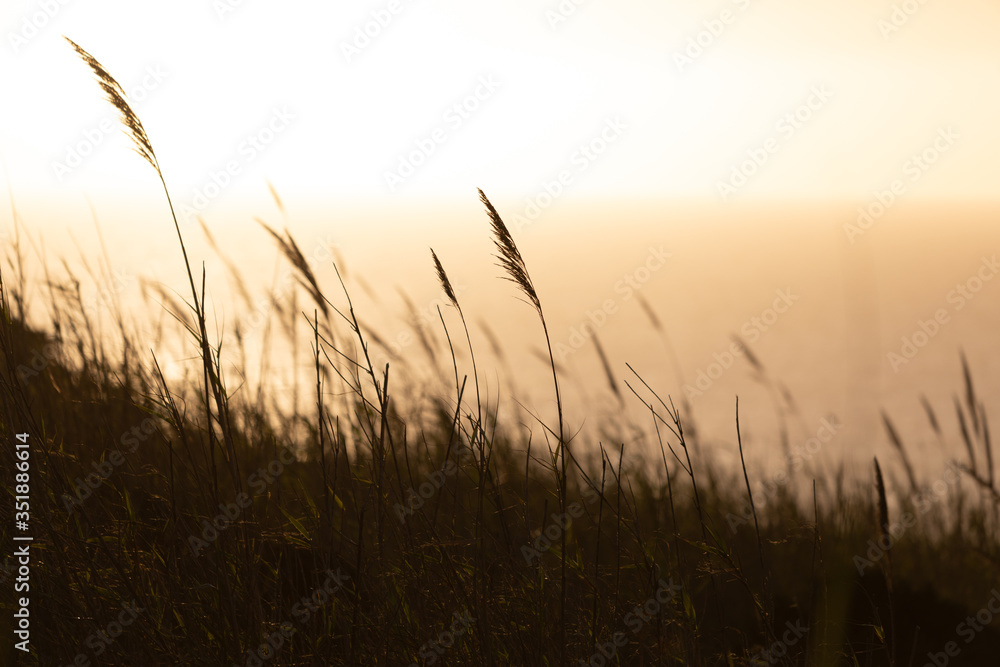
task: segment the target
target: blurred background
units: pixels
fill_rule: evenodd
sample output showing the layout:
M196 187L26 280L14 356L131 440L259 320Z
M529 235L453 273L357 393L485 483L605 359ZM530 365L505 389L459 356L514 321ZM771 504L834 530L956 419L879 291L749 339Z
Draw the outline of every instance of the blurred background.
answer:
M610 418L649 419L624 382L639 386L627 363L665 399L687 400L703 438L723 459L735 454L735 395L739 395L744 442L766 461L779 461L782 423L792 446L818 435L825 419L840 426L817 460L866 462L888 446L879 411L889 414L920 465L939 470L944 455L919 399L924 395L959 446L952 397L964 391L960 350L991 418L1000 398L997 265L1000 163L1000 63L995 46L1000 7L984 1L795 3L788 0L655 3L636 0L513 2L493 6L436 0L391 0L349 3L182 0L158 7L106 0L6 2L0 10L0 85L6 93L0 126L0 156L6 181L0 229L8 261L16 240L24 252L32 313L41 326L47 317L44 281L85 274L106 246L114 280L82 283L96 311L108 316L109 295L121 300L151 348L164 350L167 373L180 378L196 356L157 337L149 283L183 294L187 283L169 211L156 175L134 152L88 70L62 38L65 34L95 56L122 83L156 150L194 263L204 264L218 332L238 321L249 350L272 356L271 383L288 384L311 367L308 350L263 333L271 299L312 313L303 294L279 287L289 268L258 219L293 234L331 300L343 303L330 258L337 256L360 318L383 340L375 357L436 376L414 329L427 326L445 382L451 372L436 306L440 305L465 373L471 373L453 309L446 307L427 249L437 250L470 320L483 386L504 415L538 429L531 414L555 424L555 405L540 324L495 265L488 221L475 189L481 187L506 221L525 259L546 313L567 401L570 430L593 444ZM235 279L208 242L199 219L240 274L262 316L247 317ZM733 348L736 335L765 373ZM594 341L607 357L610 382Z

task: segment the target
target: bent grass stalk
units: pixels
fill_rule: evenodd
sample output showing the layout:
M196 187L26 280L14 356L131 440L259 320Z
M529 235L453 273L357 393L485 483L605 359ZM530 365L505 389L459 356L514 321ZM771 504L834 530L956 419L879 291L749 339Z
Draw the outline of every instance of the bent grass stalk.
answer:
M484 521L486 478L489 463L486 449L485 430L482 420L482 406L477 367L469 330L461 306L448 276L435 251L430 249L437 276L445 295L458 312L466 335L472 361L476 392L477 419L470 447L474 447L477 440L479 444L479 467L477 496L476 531L478 569L480 573L485 572L485 537L483 529ZM489 649L490 640L488 616L488 609L485 603L485 583L481 575L477 579L478 606L480 617L478 621L478 627L483 636L480 646L482 657L492 663L492 653ZM457 409L461 410L461 398Z
M872 654L871 627L884 638L874 649L887 651L889 661L902 658L895 652L897 631L901 640L914 636L909 616L915 583L925 584L913 570L925 565L954 566L955 579L967 576L946 597L965 589L978 591L984 558L997 563L995 545L983 543L983 512L963 512L961 498L954 497L958 530L936 543L925 533L916 548L888 553L883 561L889 615L887 624L851 600L875 585L881 595L880 576L848 579L826 576L852 555L851 545L870 537L870 522L860 521L872 504L869 496L832 496L830 508L820 512L819 485L813 480L812 529L806 536L795 504L763 508L750 486L737 409L736 437L755 534L723 540L711 528L726 507L745 499L735 484L718 484L704 463L711 484L696 484L687 419L682 430L678 409L651 391L654 398L643 399L659 444L667 489L646 468L624 469L624 441L619 448L617 465L602 443L594 560L582 567L589 532L570 538L562 531L561 627L557 631L549 619L555 612L554 588L545 575L555 575L555 560L537 569L507 562L509 553L490 549L490 540L504 525L504 510L524 514L524 536L529 535L531 497L557 492L565 514L569 473L557 363L549 355L560 413L559 432L545 426L547 435L559 438L544 485L534 485L530 430L525 440L485 433L491 418L487 384L473 438L481 438L479 503L456 501L450 513L444 491L429 512L400 525L382 519L394 493L401 498L405 473L414 487L408 452L422 447L446 460L461 437L462 409L470 421L477 417L463 397L466 386L455 373L458 392L455 410L445 410L440 425L395 410L407 387L394 374L390 404L388 369L368 359L368 341L383 345L367 328L363 336L348 295L344 313L321 294L313 269L284 227L266 228L316 303L310 317L318 427L308 452L311 465L290 466L288 474L297 484L280 485L256 503L261 529L267 523L283 524L297 509L313 505L305 518L328 525L310 547L269 549L288 534L263 532L261 558L240 569L241 550L248 547L237 540L219 540L207 560L180 558L183 533L170 536L169 529L197 514L198 505L211 505L212 485L203 474L210 454L194 443L203 444L203 421L207 411L210 452L223 441L214 433L217 419L224 429L232 428L242 467L255 460L259 445L277 445L278 439L296 440L296 407L285 431L270 431L260 398L257 410L234 394L231 408L218 361L222 347L213 347L207 337L204 283L194 281L177 218L174 216L194 301L182 303L162 286L142 281L143 294L160 292L164 305L159 318L172 309L188 334L197 338L205 373L204 403L193 417L185 413L184 393L172 393L154 352L147 378L137 362L133 343L119 370L100 346L100 326L81 309L79 284L71 272L67 286L49 282L55 326L65 331L79 318L85 327L74 335L84 362L78 376L62 369L63 361L51 360L52 381L27 386L15 382L18 362L24 361L24 323L13 321L24 293L7 294L0 275L0 402L5 431L13 421L35 427L32 411L52 413L62 406L66 419L49 419L52 473L46 482L69 482L72 467L85 464L89 453L100 461L103 443L89 431L123 432L135 411L118 409L130 402L168 425L135 462L162 474L114 476L103 488L99 515L79 512L81 531L105 536L102 540L77 539L72 521L49 514L45 503L58 489L54 484L39 499L44 525L53 539L58 538L55 560L38 563L41 594L66 604L59 624L38 631L47 633L42 662L59 665L70 659L56 648L98 619L116 594L145 592L162 623L137 624L135 634L123 635L112 651L143 665L157 662L156 653L176 664L204 663L210 653L218 665L269 628L263 619L262 600L286 609L309 588L305 572L336 561L350 571L354 591L322 614L325 624L303 626L279 661L354 665L367 654L386 664L406 664L425 636L413 636L439 622L439 600L488 611L465 643L443 658L446 662L487 664L565 663L589 639L592 644L606 641L620 623L628 601L643 593L650 583L640 569L674 565L684 585L683 609L664 610L654 642L652 629L621 650L621 664L658 664L675 647L677 663L715 664L747 657L756 641L774 639L773 627L750 632L729 625L722 616L749 621L762 608L740 564L749 556L761 562L766 618L782 618L805 598L816 612L804 621L812 626L805 661L833 664L839 657ZM962 469L1000 508L992 468L991 441L983 402L973 392L967 368L965 396L955 405L969 459ZM139 153L156 170L169 200L164 178L143 128L125 100L120 85L87 53L70 42L94 72ZM491 220L503 271L538 312L548 341L542 310L522 257L502 220L480 191ZM875 461L878 533L887 542L890 536L886 481ZM354 412L343 419L331 405L328 370L355 390L343 403ZM349 346L332 343L335 314L345 318L362 349L349 356ZM495 514L484 499L490 482L514 498L508 507L498 499ZM292 323L289 339L295 339L296 303L274 304L280 317ZM672 470L690 476L692 493L672 494ZM436 255L432 255L446 294L457 308L457 297ZM925 400L922 402L935 435L943 445L941 425ZM469 486L459 477L448 481L447 491L458 497ZM54 447L62 442L79 442L80 452L65 454ZM393 438L407 456L405 470L397 463ZM579 487L590 480L574 456L568 460L580 470ZM527 445L522 476L511 472ZM592 563L595 586L588 600L588 575ZM786 575L812 570L809 582ZM907 452L894 442L905 473ZM65 386L72 386L78 401L66 401ZM317 323L325 306L334 322ZM719 611L719 628L712 627L709 611ZM969 654L994 640L985 634ZM202 378L192 377L195 393L202 394ZM566 547L580 545L567 565ZM310 496L323 499L322 518ZM799 658L789 650L784 664L795 664ZM838 474L837 491L843 493L843 466ZM566 582L575 561L580 574ZM312 524L298 530L308 541ZM506 468L491 470L492 456ZM742 583L750 596L728 584ZM440 507L448 523L436 522ZM668 448L676 461L671 465L665 455ZM126 380L116 387L115 372ZM669 630L663 644L659 628ZM215 614L202 614L203 609L219 609Z
M559 484L560 513L565 516L567 495L566 452L568 444L565 438L562 404L555 362L550 339L542 307L524 261L510 233L501 217L482 190L478 189L480 200L486 208L491 224L499 264L507 274L505 278L516 284L527 297L539 316L546 341L555 390L558 415L558 452L561 458L561 466ZM566 530L561 532L561 555L560 632L560 645L563 664L567 664L567 649L565 636L566 624Z
M883 475L877 457L874 457L875 478L878 501L878 524L880 539L891 545L892 527L889 521L887 498ZM888 598L888 603L891 639L887 641L890 663L895 663L895 622L893 600L892 554L890 550L885 551L885 561L882 567Z
M209 399L209 390L216 404L216 419L221 429L226 449L226 457L233 483L238 493L243 491L229 415L228 402L221 376L221 366L217 360L213 360L212 350L208 343L204 297L200 301L174 206L161 168L150 140L139 118L128 102L123 88L99 61L72 40L64 36L66 40L95 75L107 101L116 109L136 152L154 169L164 190L180 245L192 293L193 305L199 331L191 331L197 340L201 349L207 423L206 424L212 461L215 502L219 501L218 477L215 467L213 417ZM244 554L248 563L250 558L248 536L244 525L243 537L246 549ZM221 354L221 344L216 354Z

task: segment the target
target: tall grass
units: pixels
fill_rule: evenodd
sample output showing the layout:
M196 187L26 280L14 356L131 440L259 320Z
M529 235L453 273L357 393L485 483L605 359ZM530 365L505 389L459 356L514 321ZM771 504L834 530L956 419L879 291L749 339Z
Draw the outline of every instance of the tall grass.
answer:
M471 360L475 400L442 313L440 330L425 335L446 337L455 387L419 383L407 358L376 366L374 351L385 346L350 297L353 283L336 263L339 286L323 285L290 233L261 224L311 303L301 312L294 294L269 312L266 323L296 340L304 320L312 353L309 379L301 376L290 404L264 381L255 390L228 391L221 344L207 337L204 275L198 290L177 221L173 218L192 292L191 304L171 303L160 285L161 308L173 310L179 327L163 327L163 339L193 339L199 351L197 377L168 378L146 342L133 335L119 301L110 304L124 354L109 355L97 320L85 306L77 278L46 266L51 324L43 327L27 319L24 255L17 249L0 268L0 426L4 441L30 431L33 451L32 659L38 664L72 664L81 653L93 663L130 665L689 664L917 665L955 639L955 625L987 603L999 561L996 489L987 417L962 356L962 399L956 399L961 442L953 445L928 402L923 404L940 445L965 457L960 479L932 497L935 478L920 478L887 414L884 423L903 470L876 466L876 479L845 479L844 468L816 476L792 470L783 489L761 506L754 482L767 474L745 457L737 409L734 451L740 453L740 470L719 468L692 446L690 409L663 398L632 365L626 384L649 416L650 428L634 427L628 440L569 443L560 384L540 297L518 247L493 205L480 190L501 268L540 317L558 407L554 425L539 415L540 429L519 429L483 399L472 333L445 267L433 250L429 269L460 318ZM110 73L73 43L120 114L139 153L166 184L145 131ZM965 664L990 664L1000 650L1000 633L991 625L961 650ZM108 643L100 636L132 602L142 611ZM0 534L11 535L13 493L0 506ZM245 305L252 302L238 266L228 272ZM556 441L548 456L536 457L538 430ZM889 518L909 512L915 521L901 535ZM0 478L12 490L14 467L5 459ZM421 346L433 364L439 346L429 337ZM643 308L670 344L652 304ZM876 554L871 544L893 538L887 553ZM595 345L613 387L615 371ZM215 468L219 442L228 476ZM502 341L485 328L488 341L502 353ZM0 577L12 581L9 558ZM262 369L282 363L266 357Z

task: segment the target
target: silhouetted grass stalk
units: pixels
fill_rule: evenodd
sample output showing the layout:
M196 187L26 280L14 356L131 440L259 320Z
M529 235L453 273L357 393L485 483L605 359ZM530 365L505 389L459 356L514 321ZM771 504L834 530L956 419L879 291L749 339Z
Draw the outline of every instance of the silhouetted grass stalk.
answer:
M478 189L480 200L486 208L491 223L497 255L501 266L508 275L504 277L517 285L527 297L539 316L545 337L555 390L558 416L558 447L557 451L561 458L561 468L559 476L559 491L560 511L562 516L566 516L567 492L567 475L566 460L568 443L565 437L562 403L555 363L549 334L542 307L524 261L510 233L501 217L482 190ZM561 530L561 539L560 646L563 664L567 663L567 648L565 636L566 622L566 530Z
M221 375L221 343L215 360L209 347L204 306L204 270L202 278L202 300L199 299L185 245L169 190L152 145L140 120L128 102L123 88L98 60L69 38L64 37L81 59L91 68L105 94L105 98L119 113L120 119L134 145L134 149L155 171L164 190L180 245L191 290L198 331L193 333L200 346L203 370L204 398L207 421L206 425L212 461L215 503L219 502L218 478L215 470L213 417L208 396L213 396L216 406L216 420L222 432L231 479L237 492L242 493L242 483L228 410L228 403ZM245 563L248 568L250 563L249 540L245 524L241 523ZM252 508L248 508L248 514L252 519Z

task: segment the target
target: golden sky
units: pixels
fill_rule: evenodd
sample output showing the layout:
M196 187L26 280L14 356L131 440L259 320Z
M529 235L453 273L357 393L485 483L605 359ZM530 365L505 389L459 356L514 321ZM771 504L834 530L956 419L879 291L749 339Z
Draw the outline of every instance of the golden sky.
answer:
M276 249L252 218L283 226L267 183L285 199L291 228L305 249L333 245L389 305L401 288L423 307L441 297L426 248L434 245L477 316L506 331L524 364L539 332L516 323L532 317L493 269L487 225L475 188L485 190L517 237L546 301L557 341L563 341L653 246L675 253L668 270L650 280L647 296L662 309L691 378L730 345L730 335L786 287L803 291L803 304L757 350L801 395L814 416L857 393L858 378L869 378L884 395L910 401L914 376L944 377L964 342L972 359L992 359L994 322L986 298L964 312L914 368L893 375L884 360L973 268L989 246L1000 177L1000 5L994 1L846 0L822 3L803 0L460 2L456 0L375 0L364 2L185 0L157 4L104 0L9 0L0 6L0 164L22 217L52 258L88 254L96 242L91 203L124 281L123 298L139 299L139 276L183 286L175 235L156 175L131 148L86 66L61 37L68 36L99 59L124 87L156 150L183 225L202 215L226 250L239 253L256 287L274 273ZM612 362L634 361L648 327L634 302L601 333ZM813 358L840 359L840 342L862 340L870 348L827 389L810 393ZM229 317L221 265L208 259L209 280L220 321ZM199 234L184 231L196 263L214 256ZM732 386L702 400L728 416ZM0 242L12 234L10 208L0 204ZM648 378L676 392L669 367L651 362L661 375ZM588 351L567 361L568 372L596 361ZM405 332L403 320L392 320L384 336ZM337 284L329 266L323 284Z
M0 152L16 195L85 205L83 195L152 195L158 185L128 147L88 71L60 36L67 35L97 57L129 92L179 201L199 212L222 217L247 196L267 196L266 179L287 197L393 200L469 198L476 188L544 206L547 198L686 197L722 203L756 199L854 199L865 202L900 178L909 198L993 200L1000 177L1000 50L997 46L1000 6L992 2L724 0L719 2L585 1L474 3L443 0L384 0L351 3L245 0L182 0L154 5L108 0L5 1L1 10L0 86L5 90Z

